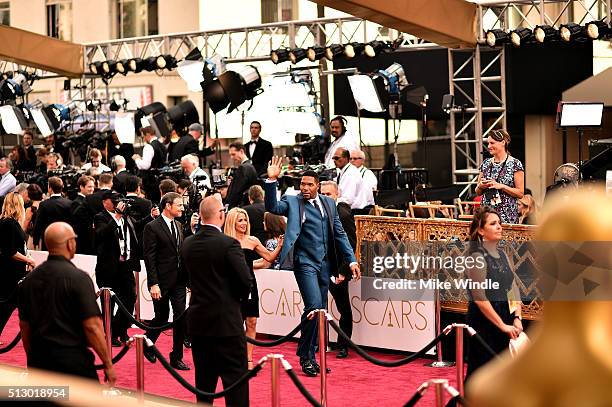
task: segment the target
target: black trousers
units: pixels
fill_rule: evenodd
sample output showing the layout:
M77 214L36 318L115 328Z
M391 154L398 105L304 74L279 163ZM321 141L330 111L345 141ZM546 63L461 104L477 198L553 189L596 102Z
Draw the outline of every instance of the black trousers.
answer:
M125 307L133 314L136 298L134 273L129 266L127 262L121 262L116 273L110 279L110 281L104 283L110 287ZM112 317L111 324L112 338L123 338L127 337L127 330L131 325L130 319L124 314L122 310L118 309ZM111 314L113 314L114 304L114 297L111 300ZM103 313L104 315L104 303L103 298L101 298Z
M158 300L153 300L153 304L155 313L155 317L151 322L151 326L161 326L168 322L169 316L169 305L172 304L173 316L173 321L185 311L186 295L186 286L177 286L166 292L162 292L162 297ZM182 317L180 321L173 327L173 349L170 355L171 359L175 359L179 360L183 358L183 343L185 336L185 322L186 318ZM156 330L148 330L145 335L155 343L162 331Z
M336 303L336 306L340 314L339 327L350 337L352 336L353 322L353 316L350 302L348 280L345 279L342 283L338 284L330 283L329 290ZM338 339L338 346L342 348L349 346L344 339L339 336Z
M59 373L72 375L94 380L99 381L97 373L94 366L94 355L90 350L84 347L60 347L56 345L50 345L38 346L32 342L32 347L30 352L27 356L27 363L29 367L47 370Z
M240 377L247 373L246 337L244 335L225 337L207 337L192 335L192 353L195 369L195 383L197 388L207 392L214 392L219 376L221 378L224 388L236 382ZM228 393L225 397L226 407L240 407L249 406L249 382L245 383ZM212 404L213 399L198 396L197 401Z

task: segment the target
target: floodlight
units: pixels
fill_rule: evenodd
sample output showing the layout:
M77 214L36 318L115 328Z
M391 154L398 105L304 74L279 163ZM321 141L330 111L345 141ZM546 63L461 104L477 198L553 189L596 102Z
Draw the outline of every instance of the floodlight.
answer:
M402 66L398 63L394 63L385 70L380 70L377 72L387 79L390 93L398 93L405 88L409 84L406 78L404 70Z
M559 38L559 32L553 27L549 25L537 25L533 31L535 39L537 42L541 43L553 41Z
M188 89L193 92L199 92L203 90L201 84L204 80L203 73L204 65L204 61L183 60L185 61L180 62L177 68L177 70L180 76L187 84Z
M347 78L357 106L361 110L365 110L376 113L385 111L381 99L374 83L373 78L367 75L352 75Z
M612 31L606 22L602 21L592 21L586 24L586 33L589 38L594 40L607 37L612 33Z
M108 60L103 62L101 66L103 75L111 75L117 72L116 68L117 64L117 62Z
M18 84L12 79L3 79L0 83L0 101L4 102L9 101L15 100L18 95L19 97L20 90Z
M114 111L116 112L120 110L120 107L114 99L110 101L109 108L110 111Z
M533 41L534 35L530 29L522 27L524 28L519 28L510 32L511 41L514 46L519 47L524 44Z
M388 43L383 41L373 41L364 46L364 53L369 57L374 57L382 52L386 51L390 48Z
M510 41L510 34L500 29L494 29L486 31L486 42L490 47L494 47L499 45Z
M102 74L102 62L100 61L96 62L93 62L89 64L89 69L91 73L95 75L99 75Z
M600 127L602 123L602 116L604 104L600 103L565 102L561 102L560 115L560 127L576 127L580 128L585 127Z
M360 55L363 51L365 47L364 43L353 42L344 46L344 53L347 58L353 58Z
M312 62L314 62L321 59L325 57L325 48L324 48L320 46L312 46L314 47L309 47L307 50L307 58Z
M40 132L45 137L54 133L54 130L51 123L47 119L47 117L43 114L43 110L39 108L31 108L30 111L33 120Z
M228 114L247 100L251 100L262 92L261 86L262 82L259 72L253 65L247 65L238 72L232 71L227 71L218 77L218 79L224 90L229 100L230 104L228 110Z
M176 58L168 54L163 54L165 55L159 55L156 59L156 65L158 69L166 69L171 70L177 66L177 62Z
M138 73L142 71L144 67L144 61L140 58L132 58L128 60L128 70L135 73Z
M302 48L295 48L289 52L289 59L293 65L294 64L295 64L306 58L307 54L306 50Z
M570 22L570 23L560 25L559 31L559 35L562 41L568 42L573 40L586 39L585 33L585 29L581 25L574 23Z
M116 62L116 68L117 72L118 72L124 75L124 76L127 75L127 74L129 70L129 60L127 59L122 59L122 60Z
M330 61L334 61L334 58L338 57L344 53L344 46L339 44L332 44L326 48L325 54L326 58Z
M23 113L19 107L6 105L0 107L0 117L2 121L2 126L8 134L22 134L27 127L27 121Z
M101 101L99 100L93 99L88 102L87 101L86 107L88 111L94 112L101 109Z
M274 64L278 64L289 60L289 51L291 51L287 48L279 48L279 49L271 51L270 57L272 61Z
M129 144L133 144L135 140L136 129L135 126L135 117L134 113L122 112L115 114L114 123L114 128L120 143L122 144L126 143Z

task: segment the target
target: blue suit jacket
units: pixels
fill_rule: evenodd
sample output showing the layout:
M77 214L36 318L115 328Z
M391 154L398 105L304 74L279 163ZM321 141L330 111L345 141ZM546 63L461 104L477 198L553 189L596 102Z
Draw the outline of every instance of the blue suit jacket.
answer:
M264 184L265 194L265 205L266 211L287 217L287 225L279 260L281 269L289 270L293 270L293 249L301 231L302 221L304 214L304 206L305 202L301 193L296 196L290 196L284 195L279 202L276 197L277 189L277 182L267 182ZM330 228L330 242L328 242L329 251L328 256L331 261L331 268L332 274L336 275L339 267L344 260L347 263L357 262L346 234L343 228L338 215L335 202L330 198L319 194ZM337 259L335 253L339 253L343 258Z

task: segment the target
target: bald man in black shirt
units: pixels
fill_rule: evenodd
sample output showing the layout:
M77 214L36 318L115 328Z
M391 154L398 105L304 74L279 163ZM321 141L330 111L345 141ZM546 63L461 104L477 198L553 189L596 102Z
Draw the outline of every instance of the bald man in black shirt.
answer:
M98 380L94 364L94 355L87 347L92 347L103 363L106 380L113 386L116 378L111 358L106 348L100 310L97 304L93 283L87 273L75 267L71 260L76 252L76 236L71 226L62 222L52 223L46 230L44 237L49 253L48 260L28 274L20 286L19 293L19 315L22 340L27 356L28 367L43 369Z

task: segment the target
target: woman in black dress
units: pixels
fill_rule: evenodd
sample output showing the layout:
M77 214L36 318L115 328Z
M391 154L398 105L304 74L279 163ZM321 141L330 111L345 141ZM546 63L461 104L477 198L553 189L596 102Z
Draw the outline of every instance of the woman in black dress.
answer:
M17 284L36 264L34 260L28 256L26 247L27 237L23 228L25 217L25 212L23 198L17 193L11 192L5 196L0 217L0 268L0 333L17 306Z
M260 257L271 263L273 262L280 253L282 247L283 235L279 239L279 243L276 249L271 252L264 247L258 238L250 235L250 227L249 218L247 212L241 208L234 208L227 213L224 229L224 233L229 236L233 237L239 241L244 252L246 261L249 267L254 282L248 299L242 303L242 315L245 320L246 330L246 337L255 338L256 334L256 325L259 314L259 298L255 275L253 271L253 261ZM253 365L252 359L253 345L247 342L247 354L249 369L252 369Z
M484 268L474 268L468 271L468 278L480 282L487 280L499 283L499 289L475 290L468 290L469 300L467 322L497 354L508 349L510 339L516 339L523 329L521 315L520 298L513 274L505 255L498 245L502 237L501 217L493 208L486 206L479 209L474 216L470 229L470 238L472 242L471 255L477 260L474 264L484 264ZM466 379L476 370L493 358L477 341L471 340L468 358L468 367Z

